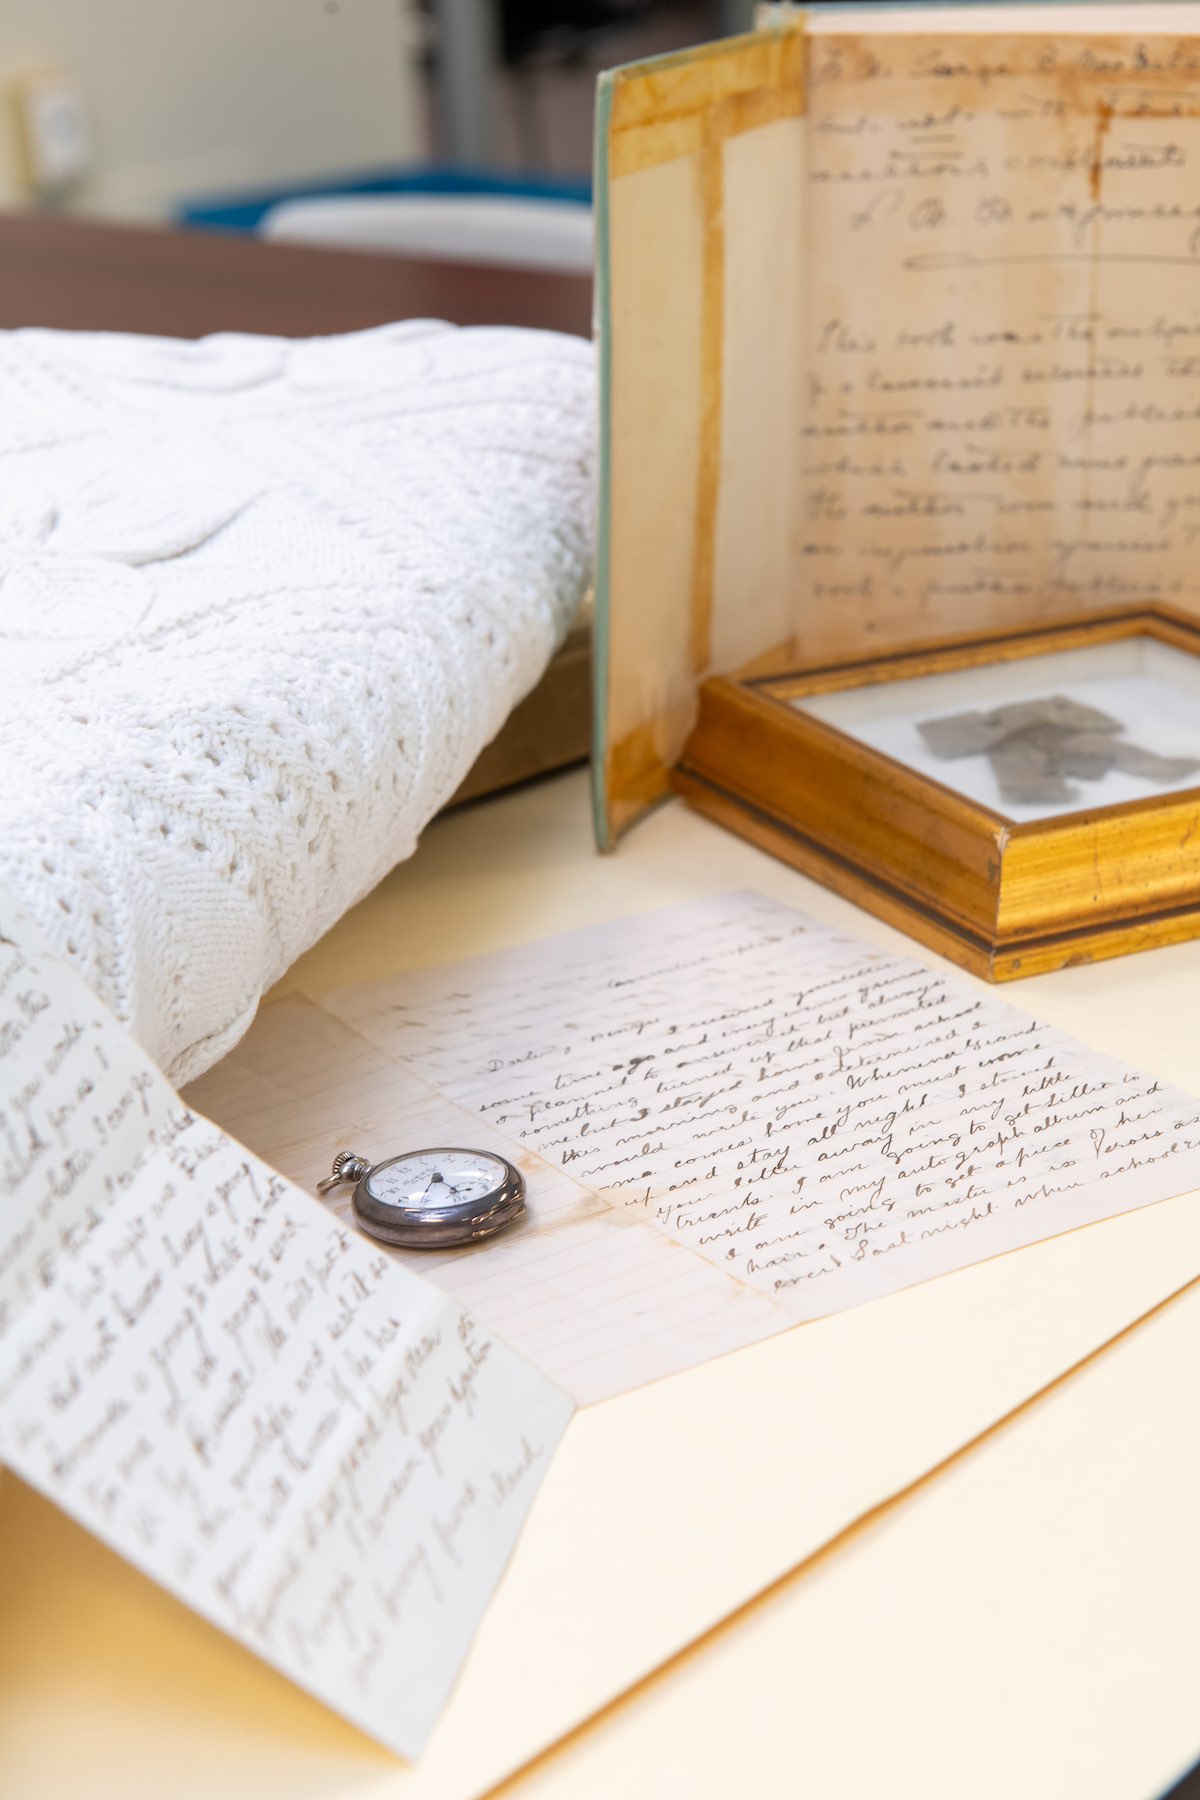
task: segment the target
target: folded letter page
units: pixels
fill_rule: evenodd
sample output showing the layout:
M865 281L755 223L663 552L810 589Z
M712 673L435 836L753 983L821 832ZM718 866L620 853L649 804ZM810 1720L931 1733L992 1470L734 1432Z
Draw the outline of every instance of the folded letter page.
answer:
M129 1037L6 901L0 905L0 1455L13 1469L171 1591L389 1747L414 1756L443 1705L571 1411L568 1398L429 1282L361 1237L185 1105Z

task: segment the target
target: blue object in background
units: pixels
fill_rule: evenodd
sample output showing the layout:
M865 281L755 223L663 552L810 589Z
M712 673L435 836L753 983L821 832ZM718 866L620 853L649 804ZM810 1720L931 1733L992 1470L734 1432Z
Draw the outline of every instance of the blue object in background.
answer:
M431 194L500 195L547 200L591 203L592 184L589 176L569 178L424 165L367 176L296 183L273 190L235 196L200 198L180 204L176 222L189 227L237 232L256 233L264 216L283 201L306 198L407 193Z

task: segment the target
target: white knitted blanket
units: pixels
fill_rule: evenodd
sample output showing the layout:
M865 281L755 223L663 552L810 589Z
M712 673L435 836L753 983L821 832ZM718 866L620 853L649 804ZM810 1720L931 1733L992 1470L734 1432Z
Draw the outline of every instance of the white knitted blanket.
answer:
M544 667L580 600L590 563L594 401L592 348L579 339L508 329L461 330L425 322L309 342L222 335L198 343L33 331L0 335L0 880L177 1084L200 1074L244 1032L265 987L401 858Z

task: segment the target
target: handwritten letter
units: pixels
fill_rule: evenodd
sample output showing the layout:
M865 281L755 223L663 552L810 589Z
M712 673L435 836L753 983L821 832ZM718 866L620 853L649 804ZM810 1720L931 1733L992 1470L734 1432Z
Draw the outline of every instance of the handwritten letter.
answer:
M443 971L427 971L332 997L340 1015L477 1115L635 1217L770 1300L786 1318L813 1319L1018 1246L1200 1186L1200 1102L1087 1048L957 979L873 949L753 894L718 897Z
M813 39L806 200L806 356L801 641L810 652L838 649L849 604L860 649L863 629L913 638L977 622L1026 624L1043 614L1159 598L1185 606L1200 599L1197 552L1200 535L1200 197L1200 130L1195 99L1200 40L934 34L927 31Z
M527 1184L528 1210L516 1224L485 1243L440 1252L387 1250L451 1293L480 1321L586 1405L774 1335L791 1321L775 1304L700 1254L664 1237L653 1222L592 1192L570 1169L555 1166L474 1109L461 1107L425 1080L420 1051L402 1068L383 1050L309 1000L292 996L267 1003L236 1049L188 1091L195 1105L310 1192L329 1170L332 1150L352 1147L373 1159L432 1144L462 1144L495 1151L521 1169ZM326 1199L332 1214L352 1224L350 1194L342 1187ZM441 1018L444 990L439 987L432 1017ZM432 979L453 981L453 971L439 971ZM414 1018L418 1046L424 1014Z
M125 1034L6 904L0 912L0 1451L10 1465L172 1591L383 1742L409 1756L419 1749L441 1708L570 1411L565 1397L431 1285L334 1221L313 1201L185 1106Z

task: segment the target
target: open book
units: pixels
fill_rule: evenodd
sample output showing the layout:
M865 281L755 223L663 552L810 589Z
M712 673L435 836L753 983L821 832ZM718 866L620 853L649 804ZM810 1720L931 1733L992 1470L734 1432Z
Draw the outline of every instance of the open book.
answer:
M848 10L807 16L772 6L761 34L617 72L603 88L599 140L605 201L601 298L608 422L600 600L605 833L617 830L660 790L693 721L697 680L785 649L795 660L823 662L1155 601L1200 611L1200 102L1200 9L1184 6Z

